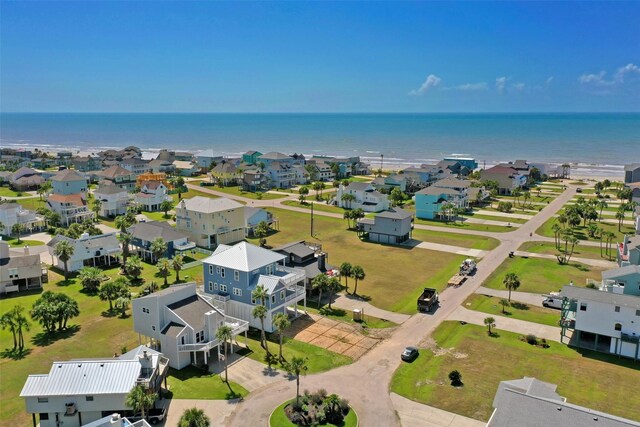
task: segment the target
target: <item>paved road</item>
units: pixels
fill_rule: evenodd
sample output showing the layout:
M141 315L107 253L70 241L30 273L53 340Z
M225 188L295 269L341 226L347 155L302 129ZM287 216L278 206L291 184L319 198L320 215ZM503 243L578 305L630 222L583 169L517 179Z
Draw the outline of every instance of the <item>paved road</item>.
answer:
M545 298L541 294L513 291L511 294L511 300L523 303L534 306L542 307L542 302ZM492 296L500 298L508 299L509 295L508 290L501 290L488 288L481 286L474 292L478 294Z
M378 308L363 300L355 296L351 295L340 294L336 296L332 305L336 307L351 311L355 309L364 309L364 314L379 318L388 320L398 324L403 323L411 317L406 314L388 311Z
M414 315L397 328L393 336L378 345L356 362L321 374L309 375L301 380L301 387L311 389L324 388L331 392L335 391L348 399L360 416L361 426L397 426L401 423L388 390L388 385L394 372L400 363L399 354L406 345L415 345L427 338L438 325L453 314L467 297L478 289L482 283L505 259L511 251L515 251L523 241L528 241L531 234L562 207L575 193L575 187L570 186L568 190L555 199L537 215L517 230L507 233L491 233L493 237L500 238L501 244L485 256L478 264L478 272L461 287L447 289L441 293L441 306L431 315L420 314ZM253 393L237 406L237 410L229 417L229 426L265 425L272 410L284 400L295 393L295 383L282 381Z

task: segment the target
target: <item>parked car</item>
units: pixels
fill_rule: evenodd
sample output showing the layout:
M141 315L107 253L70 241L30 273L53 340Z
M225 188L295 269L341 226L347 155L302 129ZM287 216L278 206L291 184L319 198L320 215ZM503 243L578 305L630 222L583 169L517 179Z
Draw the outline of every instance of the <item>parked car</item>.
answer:
M577 193L582 193L583 189L582 191L582 188L578 187L576 190Z
M166 416L166 406L161 408L153 408L145 413L146 420L151 424L155 425L164 420ZM138 414L128 416L126 417L129 421L134 422L138 421L142 419L142 413L136 413Z
M401 355L401 359L405 361L411 361L418 357L419 353L418 349L414 347L406 347L404 351L403 351Z
M552 292L548 295L544 295L546 296L542 303L543 307L562 309L563 298L560 294L559 292Z

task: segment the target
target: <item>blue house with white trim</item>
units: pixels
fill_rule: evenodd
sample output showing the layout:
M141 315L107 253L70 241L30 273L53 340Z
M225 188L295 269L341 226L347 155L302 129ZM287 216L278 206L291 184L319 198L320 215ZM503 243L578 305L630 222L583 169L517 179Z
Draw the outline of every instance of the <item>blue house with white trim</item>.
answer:
M205 293L212 296L214 306L227 315L247 321L251 327L260 328L260 321L252 316L253 307L262 303L252 298L252 292L259 286L263 286L267 291L268 297L265 303L268 311L264 324L266 332L273 332L272 317L278 312L287 313L294 317L299 317L297 306L302 301L306 309L306 294L304 285L306 274L304 269L284 266L287 256L243 241L232 246L219 245L213 254L202 261L204 270L204 287Z

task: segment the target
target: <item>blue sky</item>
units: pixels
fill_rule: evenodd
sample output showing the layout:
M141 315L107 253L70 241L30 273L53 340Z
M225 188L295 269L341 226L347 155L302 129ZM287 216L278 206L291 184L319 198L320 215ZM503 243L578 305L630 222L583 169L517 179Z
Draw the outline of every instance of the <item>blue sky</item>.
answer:
M640 111L640 2L517 2L431 3L391 2L307 3L239 2L2 2L0 24L0 111L115 112L494 112L553 111Z

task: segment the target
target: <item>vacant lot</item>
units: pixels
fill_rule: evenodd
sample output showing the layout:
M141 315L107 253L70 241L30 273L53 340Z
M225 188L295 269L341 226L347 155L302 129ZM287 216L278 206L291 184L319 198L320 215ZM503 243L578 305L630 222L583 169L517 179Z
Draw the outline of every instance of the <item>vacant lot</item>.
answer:
M557 310L528 305L523 303L513 301L509 303L503 308L500 298L485 295L473 294L462 304L465 308L482 312L497 316L501 316L553 326L557 326L560 319L560 310Z
M507 273L514 273L519 277L521 284L517 291L543 294L558 290L572 281L577 286L586 286L586 279L600 280L602 269L572 262L568 265L561 265L553 260L534 258L515 257L508 258L492 273L484 284L484 286L495 289L506 289L502 282Z
M633 362L590 352L579 352L562 344L553 342L549 348L534 347L520 340L520 335L500 330L497 337L489 337L484 327L467 324L463 326L458 322L445 322L432 334L437 344L431 349L421 349L420 356L412 363L403 363L396 372L391 383L391 390L410 399L448 411L485 421L489 419L493 409L491 405L500 381L530 376L558 385L557 392L571 403L585 406L635 420L640 420L640 405L629 404L628 397L636 392L640 379L640 371ZM463 386L458 388L452 387L447 377L449 372L455 369L461 373Z

